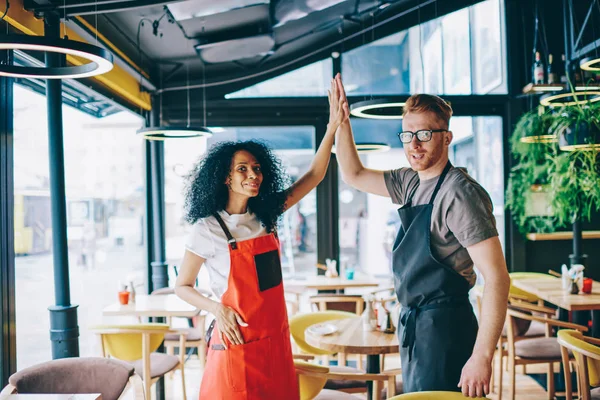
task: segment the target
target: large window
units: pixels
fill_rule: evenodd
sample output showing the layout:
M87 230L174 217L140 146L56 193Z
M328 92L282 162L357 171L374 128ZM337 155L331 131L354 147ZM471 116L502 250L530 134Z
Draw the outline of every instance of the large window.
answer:
M100 356L99 343L96 336L89 332L88 327L102 323L102 308L117 301L118 283L131 281L140 286L144 283L143 218L144 207L143 152L142 140L134 134L143 121L132 113L123 112L99 119L67 106L63 106L66 195L71 295L71 303L79 305L80 353L84 356ZM55 305L49 182L49 160L48 148L47 109L45 97L15 84L14 99L15 242L17 362L18 369L51 359L51 345L48 306Z
M437 94L467 95L472 94L507 93L506 78L503 9L503 0L487 0L478 4L413 27L343 54L342 67L347 92L351 95L392 94L414 93L423 92Z
M340 233L340 257L342 262L358 270L375 277L391 276L391 250L399 227L398 206L392 203L389 198L363 193L345 184L340 177L339 191L340 207L339 229ZM450 151L450 160L454 166L462 167L488 191L492 199L500 239L504 246L504 188L502 132L502 117L453 117L450 126L454 136ZM396 146L387 152L362 154L360 158L366 167L381 170L387 170L410 166L406 158L397 138L393 141L387 142ZM369 131L374 133L393 129L388 121L353 119L352 123L357 141Z
M289 127L210 128L216 134L208 139L199 139L195 142L185 140L165 142L167 245L167 259L172 264L179 263L183 254L185 241L190 228L183 218L183 197L184 177L198 160L213 145L223 141L260 140L269 145L280 159L292 182L296 180L307 171L314 156L315 148L314 138L315 132L312 126ZM284 275L288 276L314 273L316 262L316 190L313 190L298 204L283 214L278 227L278 235L281 243L282 265ZM198 284L201 288L209 289L208 275L205 269L201 269Z
M329 83L332 77L332 62L329 58L284 74L225 96L227 98L277 97L296 97L319 96L325 96L329 87Z

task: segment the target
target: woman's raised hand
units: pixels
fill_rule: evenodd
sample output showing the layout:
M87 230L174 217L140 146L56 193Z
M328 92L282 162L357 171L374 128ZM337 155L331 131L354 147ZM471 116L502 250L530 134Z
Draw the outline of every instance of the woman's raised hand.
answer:
M340 92L339 87L335 79L332 78L330 88L328 91L328 96L330 108L330 114L328 126L329 125L336 128L346 121L349 117L349 109L348 105L347 100L344 95Z
M224 339L224 335L233 345L239 345L244 343L243 337L239 328L239 326L247 327L249 325L244 322L240 315L234 310L222 304L220 304L217 309L215 316L216 319L221 341L226 349L227 345Z

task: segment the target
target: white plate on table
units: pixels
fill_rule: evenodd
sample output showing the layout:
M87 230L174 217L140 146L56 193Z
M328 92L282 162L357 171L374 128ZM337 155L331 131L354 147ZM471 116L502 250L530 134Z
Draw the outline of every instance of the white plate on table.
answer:
M324 323L320 324L314 325L308 328L308 331L313 334L315 334L321 336L329 335L334 333L338 331L338 328L334 325L330 323Z

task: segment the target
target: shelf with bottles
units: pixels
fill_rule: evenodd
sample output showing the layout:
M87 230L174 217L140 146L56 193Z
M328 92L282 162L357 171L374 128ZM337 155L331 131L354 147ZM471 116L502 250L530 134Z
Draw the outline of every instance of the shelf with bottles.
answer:
M549 54L546 65L542 59L541 52L535 51L535 60L532 66L532 81L523 87L522 91L524 96L576 92L580 92L584 94L587 92L600 90L600 70L588 70L580 68L580 66L590 62L587 58L569 63L570 69L571 82L569 83L566 70L566 59L564 53L561 57L561 63L554 62L552 54Z

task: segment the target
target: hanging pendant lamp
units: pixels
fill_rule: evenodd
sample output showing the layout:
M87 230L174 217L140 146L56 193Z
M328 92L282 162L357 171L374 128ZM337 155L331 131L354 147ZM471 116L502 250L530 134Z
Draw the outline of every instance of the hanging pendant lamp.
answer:
M583 91L577 91L576 93L570 92L566 92L542 96L539 103L544 106L557 107L579 105L594 103L600 101L600 91L596 90L585 90Z
M113 57L109 51L97 46L64 38L51 38L43 36L35 36L11 34L11 35L0 36L0 50L42 51L49 53L58 53L75 56L89 61L79 66L49 67L44 66L40 67L9 65L0 64L0 76L23 78L52 79L84 78L103 74L113 69Z
M192 126L190 118L190 99L189 76L189 65L186 65L187 105L187 125L183 126L179 125L169 126L147 127L138 130L137 134L141 135L148 140L162 140L174 138L190 138L205 137L207 138L212 136L212 132L204 126ZM206 123L206 106L204 80L204 63L203 66L203 97L204 123ZM160 120L162 123L162 92L160 95Z
M385 143L370 143L364 142L366 143L356 143L355 145L358 153L362 154L367 153L377 153L386 152L390 150L391 146ZM336 148L337 147L333 146L331 152L335 154L336 152Z
M383 99L378 99L358 102L351 105L350 110L351 115L358 117L371 119L392 120L402 119L404 102L400 102L389 99L381 98Z

